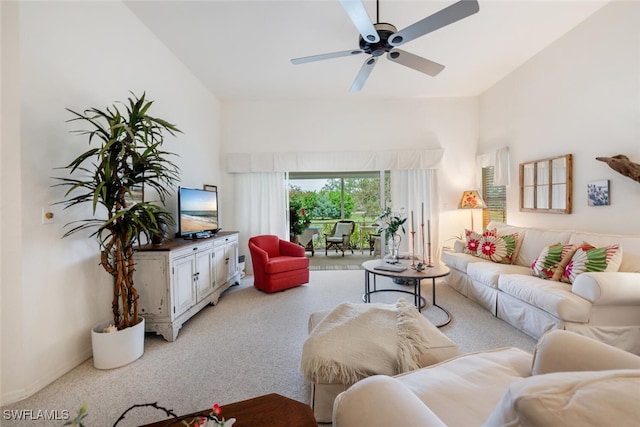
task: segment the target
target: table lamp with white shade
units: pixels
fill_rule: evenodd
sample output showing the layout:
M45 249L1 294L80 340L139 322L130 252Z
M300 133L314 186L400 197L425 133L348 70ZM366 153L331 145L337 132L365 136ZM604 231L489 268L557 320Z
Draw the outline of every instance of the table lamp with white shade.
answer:
M458 209L484 209L486 206L485 202L476 190L467 190L463 192L462 196L458 205ZM471 210L471 229L474 230L474 214L473 210Z

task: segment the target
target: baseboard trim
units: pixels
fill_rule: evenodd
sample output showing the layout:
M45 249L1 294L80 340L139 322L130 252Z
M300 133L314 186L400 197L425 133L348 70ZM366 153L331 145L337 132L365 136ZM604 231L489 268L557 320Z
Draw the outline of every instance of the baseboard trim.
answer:
M17 390L13 390L0 396L1 406L3 406L15 403L30 397L55 381L92 357L91 347L86 349L75 358L62 365L58 365L58 368L48 373L45 377L39 378L33 383L29 384L24 387Z

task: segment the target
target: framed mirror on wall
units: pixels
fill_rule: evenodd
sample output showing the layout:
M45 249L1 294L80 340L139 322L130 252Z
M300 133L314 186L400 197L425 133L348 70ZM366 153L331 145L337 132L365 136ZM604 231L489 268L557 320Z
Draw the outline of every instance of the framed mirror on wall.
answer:
M520 211L529 212L550 213L571 214L572 188L572 154L565 155L522 163L519 166L520 204Z

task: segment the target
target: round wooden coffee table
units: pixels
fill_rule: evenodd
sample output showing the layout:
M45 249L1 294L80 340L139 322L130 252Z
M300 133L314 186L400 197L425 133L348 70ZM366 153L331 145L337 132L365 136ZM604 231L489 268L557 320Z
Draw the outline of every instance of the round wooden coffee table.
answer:
M441 327L450 323L452 317L448 310L436 304L436 288L435 279L450 275L450 270L446 265L441 265L430 267L426 267L422 270L418 271L411 267L409 263L403 262L395 264L389 264L382 260L378 259L364 262L362 266L365 272L365 290L362 298L365 303L370 303L372 294L383 292L399 292L409 294L413 296L414 305L421 311L426 305L426 301L421 293L421 279L432 279L432 305L446 314L446 320L441 323L434 326ZM394 288L378 289L376 276L382 276L405 281L408 286L412 286L412 291Z

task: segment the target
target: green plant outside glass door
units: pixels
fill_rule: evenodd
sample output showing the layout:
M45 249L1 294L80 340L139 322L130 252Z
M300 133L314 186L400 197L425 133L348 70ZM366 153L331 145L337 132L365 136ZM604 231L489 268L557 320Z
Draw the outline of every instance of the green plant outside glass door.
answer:
M361 227L374 225L384 206L389 203L390 198L389 173L383 173L383 186L381 186L380 172L373 173L350 173L330 175L306 174L302 173L290 174L289 197L290 219L290 231L292 235L300 234L306 227L321 227L321 234L330 233L336 221L342 219L355 221L357 226L352 238L352 243L356 248L361 249L361 244L368 248L368 235L371 231L363 231ZM381 195L384 191L385 202L381 204ZM321 238L317 243L324 244Z

